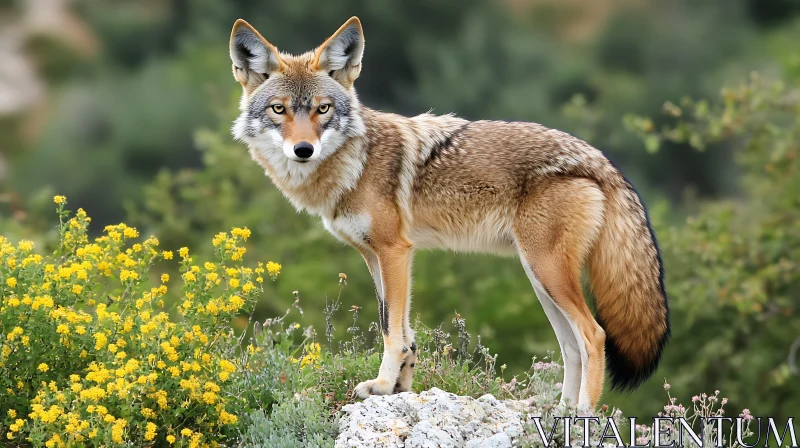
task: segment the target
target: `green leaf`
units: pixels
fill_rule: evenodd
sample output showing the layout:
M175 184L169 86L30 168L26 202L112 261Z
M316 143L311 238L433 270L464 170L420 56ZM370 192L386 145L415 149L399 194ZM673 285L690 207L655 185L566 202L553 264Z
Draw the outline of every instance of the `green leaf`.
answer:
M655 153L660 149L661 139L658 135L650 134L645 136L644 141L646 150L650 153Z

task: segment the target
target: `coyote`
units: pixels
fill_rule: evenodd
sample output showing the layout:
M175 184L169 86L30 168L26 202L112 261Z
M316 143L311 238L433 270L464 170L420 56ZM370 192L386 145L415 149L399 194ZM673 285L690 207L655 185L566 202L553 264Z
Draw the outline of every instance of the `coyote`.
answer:
M572 135L534 123L466 120L450 115L423 114L410 118L371 109L359 103L353 84L361 72L365 41L360 20L353 16L319 47L299 56L282 53L244 20L235 21L229 45L234 77L243 87L239 116L232 125L233 137L247 144L251 155L295 208L320 216L327 231L361 252L375 284L381 328L385 349L377 378L359 383L352 393L361 398L410 390L418 351L409 321L412 256L416 248L437 248L518 256L559 342L564 365L562 399L585 409L594 409L602 392L606 359L613 388L632 389L649 377L656 368L670 332L660 253L640 197L618 169L598 150ZM583 263L587 263L597 311L594 317L583 297L580 279Z

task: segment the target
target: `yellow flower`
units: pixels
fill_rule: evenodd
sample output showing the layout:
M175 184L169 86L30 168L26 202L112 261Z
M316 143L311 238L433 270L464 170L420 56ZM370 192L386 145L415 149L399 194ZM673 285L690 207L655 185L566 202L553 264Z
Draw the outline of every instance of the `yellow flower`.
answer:
M217 398L217 396L214 392L208 391L203 393L202 397L205 402L210 405L215 403Z
M141 414L146 418L155 419L157 415L152 409L145 407L144 406L141 410Z
M274 277L275 276L279 274L282 267L282 265L278 263L272 262L271 261L267 263L266 267L269 274Z
M206 309L207 313L211 315L215 315L217 314L219 310L218 306L213 302L215 301L210 301L206 307Z
M246 294L248 294L254 287L253 283L251 282L246 282L242 287L242 291Z
M81 294L83 287L80 285L76 284L72 287L71 291L76 294Z
M17 283L17 279L13 277L6 279L6 283L9 287L13 288L16 287Z
M234 424L238 421L238 417L223 410L220 413L220 421L225 424Z
M61 446L62 442L59 435L58 434L54 434L45 444L46 447L49 448L57 446Z
M175 436L171 435L168 435L166 438L167 442L170 444L174 444L174 443L176 440Z
M66 203L66 198L65 196L57 195L53 198L54 203L60 205Z
M233 288L238 288L240 283L238 279L233 278L229 280L229 285Z
M229 300L230 304L234 311L238 311L245 303L243 299L240 296L236 295L232 295Z
M231 260L236 261L241 260L244 254L246 253L247 249L242 247L238 247L235 252L231 255Z
M179 254L181 258L185 259L187 258L189 253L189 249L187 247L183 247L179 249Z
M9 417L14 418L18 415L17 414L16 410L13 409L9 409L8 412L7 411Z
M251 234L250 230L246 227L242 228L233 228L231 232L232 236L240 237L245 240L249 238Z
M126 227L123 231L123 235L128 238L135 238L139 236L138 231L134 228L130 227Z
M300 362L300 367L303 368L308 365L312 365L316 363L319 359L321 355L321 347L319 343L313 343L305 346L306 354L302 358Z
M21 419L16 419L15 423L11 424L9 428L12 432L17 432L21 430L24 425L25 421Z
M124 430L127 423L124 419L117 420L112 428L112 440L117 443L122 443L123 441Z
M148 422L146 425L145 440L152 440L154 439L156 435L157 427L153 422Z
M96 350L100 350L105 346L107 342L107 338L105 334L103 333L97 333L93 335L95 339L96 343L95 348Z
M11 341L15 340L17 336L21 335L23 333L23 329L20 327L15 327L12 331L7 334L6 337L9 341ZM10 348L9 351L10 353Z
M218 247L227 240L227 234L224 232L220 232L222 233L218 233L212 240L212 243L214 247Z
M46 372L49 370L49 366L45 363L40 363L38 366L38 370L42 372Z
M163 251L162 253L162 257L166 260L171 260L173 257L173 252L171 251Z
M160 279L162 283L167 283L169 280L169 275L165 273L161 275Z
M183 436L190 437L193 433L194 432L190 429L188 428L184 428L180 431Z
M218 373L221 381L226 381L232 373L236 372L237 369L235 365L229 361L223 359L219 361L219 365L222 371Z
M120 271L120 280L121 282L125 282L129 280L135 280L139 278L139 274L133 271L124 269Z

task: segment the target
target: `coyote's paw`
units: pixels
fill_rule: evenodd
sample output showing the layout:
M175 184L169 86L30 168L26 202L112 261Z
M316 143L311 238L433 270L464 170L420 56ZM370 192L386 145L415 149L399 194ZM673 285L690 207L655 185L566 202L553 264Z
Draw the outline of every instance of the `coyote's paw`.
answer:
M358 398L365 399L371 395L388 395L392 393L395 385L393 382L380 378L376 378L376 379L365 381L358 384L353 391L353 396Z

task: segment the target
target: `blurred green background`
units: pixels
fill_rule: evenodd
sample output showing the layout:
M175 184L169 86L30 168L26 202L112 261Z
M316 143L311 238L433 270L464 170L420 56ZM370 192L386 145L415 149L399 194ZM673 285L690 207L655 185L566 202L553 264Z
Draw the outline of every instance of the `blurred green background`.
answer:
M800 81L800 0L406 0L275 1L207 0L0 0L0 231L11 238L31 238L46 247L54 237L53 193L67 195L71 208L85 207L97 232L106 224L124 221L158 237L166 250L187 246L198 252L211 252L210 237L233 226L248 226L253 232L249 250L257 259L282 262L283 274L256 309L259 319L282 313L298 290L308 319L322 332L324 298L338 296L338 272L349 275L335 327L342 333L350 323L349 306L363 306L361 328L377 318L372 282L358 254L328 236L317 219L296 213L229 133L241 89L231 76L228 39L233 20L243 17L283 51L301 52L315 47L352 15L361 17L367 41L362 75L355 84L363 104L404 114L453 112L467 118L530 120L577 134L605 152L636 185L648 204L663 249L674 332L660 369L648 383L631 395L606 393L601 400L633 416L655 416L664 400L663 379L672 383L672 395L687 403L694 394L719 390L730 399L728 416L748 407L754 415L800 416L800 377L789 359L792 345L800 336L800 266L800 196L798 92ZM485 256L422 252L416 257L413 313L425 324L450 329L455 310L466 318L468 327L508 365L507 378L526 369L532 359L559 347L518 261Z

